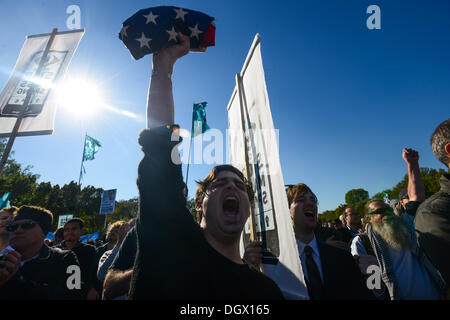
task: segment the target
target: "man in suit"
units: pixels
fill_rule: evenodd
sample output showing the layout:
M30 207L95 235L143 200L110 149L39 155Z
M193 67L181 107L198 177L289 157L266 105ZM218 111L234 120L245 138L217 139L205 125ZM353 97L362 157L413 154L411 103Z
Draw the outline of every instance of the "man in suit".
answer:
M375 298L371 292L367 288L364 278L352 256L349 252L321 242L316 239L314 232L317 222L318 217L317 198L308 186L302 183L287 188L287 196L296 239L303 271L311 300L316 300L371 299Z

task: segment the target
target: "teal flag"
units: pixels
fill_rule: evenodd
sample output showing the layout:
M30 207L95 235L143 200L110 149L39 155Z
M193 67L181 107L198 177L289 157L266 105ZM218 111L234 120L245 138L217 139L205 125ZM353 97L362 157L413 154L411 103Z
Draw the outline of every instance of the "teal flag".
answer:
M4 194L0 199L0 210L6 207L10 207L11 206L9 201L9 197L10 193L8 192Z
M85 145L83 157L83 161L96 159L94 157L94 156L97 151L98 153L99 148L101 147L101 143L97 140L87 135L86 136Z
M192 127L192 131L193 137L194 137L205 132L210 129L210 128L207 123L206 118L206 113L205 109L207 105L207 102L201 102L203 103L194 104L193 107Z

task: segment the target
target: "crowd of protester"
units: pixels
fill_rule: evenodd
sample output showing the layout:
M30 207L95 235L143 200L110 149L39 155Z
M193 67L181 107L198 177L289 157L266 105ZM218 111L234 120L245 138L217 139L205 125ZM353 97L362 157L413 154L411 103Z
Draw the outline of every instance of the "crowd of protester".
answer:
M109 227L105 242L83 243L79 240L84 231L84 220L74 217L55 232L55 239L52 244L44 238L52 226L53 214L44 208L32 206L10 207L0 210L0 299L85 299L89 300L152 299L284 299L283 293L275 282L260 271L264 251L259 242L250 242L241 256L240 247L241 235L254 199L254 192L241 171L229 165L216 166L199 184L195 195L195 210L200 213L200 221L195 221L186 207L186 194L180 166L173 158L172 149L179 142L172 139L177 130L174 121L174 113L171 78L175 61L189 52L189 38L179 34L180 43L154 54L152 79L148 97L148 129L142 131L138 139L145 156L138 167L139 211L137 219L116 222ZM449 299L450 269L450 174L441 176L441 190L427 199L419 168L419 153L406 147L402 155L408 171L408 187L400 192L398 201L368 200L363 213L348 206L342 215L321 225L318 219L318 198L310 187L300 182L287 188L286 195L305 283L310 300L376 300ZM450 167L450 119L441 123L432 135L431 147L435 155L446 167Z

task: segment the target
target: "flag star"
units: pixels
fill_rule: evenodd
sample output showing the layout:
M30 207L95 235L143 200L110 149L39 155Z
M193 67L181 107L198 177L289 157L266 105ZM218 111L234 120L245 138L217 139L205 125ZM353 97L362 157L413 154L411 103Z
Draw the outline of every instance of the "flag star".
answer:
M156 18L160 16L158 15L152 15L154 14L150 11L151 12L147 15L143 15L147 20L146 19L146 24L150 23L151 22L155 24L156 24Z
M176 41L177 39L177 33L174 29L174 27L171 27L173 28L169 31L170 30L166 30L167 33L169 33L169 39L168 41L172 40L172 39Z
M187 13L188 15L188 12L182 10L184 9L180 8L178 9L174 9L177 15L176 15L175 19L181 18L184 22L184 17Z
M202 30L201 32L198 28L198 24L196 24L194 28L189 27L189 28L191 31L191 37L197 37L195 38L199 39L199 34L204 32Z
M125 26L121 29L120 34L123 40L124 37L128 37L127 32L127 28L128 30L129 26Z
M145 47L143 46L147 46L150 50L149 42L153 39L147 38L146 38L144 33L142 32L141 38L136 39L136 41L139 41L140 43L140 48Z

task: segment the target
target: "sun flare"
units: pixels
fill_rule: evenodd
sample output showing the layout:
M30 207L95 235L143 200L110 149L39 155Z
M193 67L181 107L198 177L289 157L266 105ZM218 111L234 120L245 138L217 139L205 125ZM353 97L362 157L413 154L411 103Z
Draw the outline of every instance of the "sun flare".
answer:
M88 117L93 115L101 109L104 103L102 93L98 86L93 83L83 79L72 79L67 81L66 81L58 87L57 94L58 104L78 116L83 117Z

